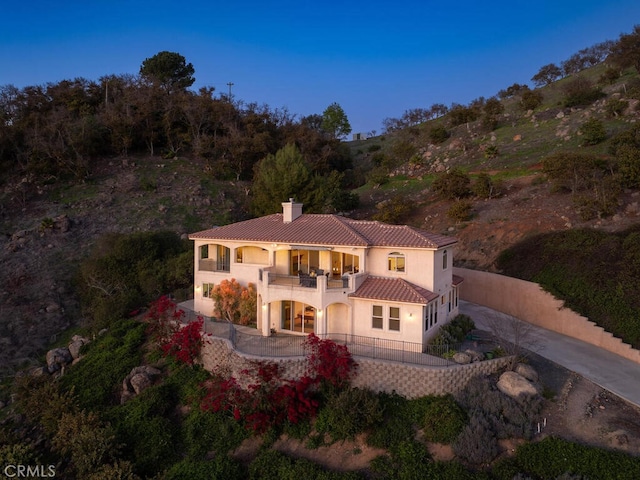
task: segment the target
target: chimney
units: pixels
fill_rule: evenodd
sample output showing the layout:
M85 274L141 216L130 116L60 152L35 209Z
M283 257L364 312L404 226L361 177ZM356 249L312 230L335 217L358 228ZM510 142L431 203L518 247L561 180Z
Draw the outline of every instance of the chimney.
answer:
M303 204L294 202L294 198L290 198L288 202L282 202L283 212L283 223L291 223L297 218L302 215L302 208Z

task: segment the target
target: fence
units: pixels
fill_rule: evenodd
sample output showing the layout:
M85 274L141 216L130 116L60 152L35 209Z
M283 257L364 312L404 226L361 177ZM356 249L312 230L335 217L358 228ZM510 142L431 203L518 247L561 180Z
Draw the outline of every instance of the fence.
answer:
M379 359L414 365L443 366L456 365L448 357L454 352L460 349L461 345L439 345L427 346L426 351L420 343L392 340L339 333L335 334L328 333L318 336L323 339L329 339L338 344L347 346L351 355L375 359ZM257 330L253 333L231 323L200 315L190 310L185 310L185 322L191 322L202 316L204 320L204 332L218 338L223 338L229 340L234 349L245 354L266 357L301 357L306 355L305 344L306 336L280 334L275 336L266 337L260 334Z

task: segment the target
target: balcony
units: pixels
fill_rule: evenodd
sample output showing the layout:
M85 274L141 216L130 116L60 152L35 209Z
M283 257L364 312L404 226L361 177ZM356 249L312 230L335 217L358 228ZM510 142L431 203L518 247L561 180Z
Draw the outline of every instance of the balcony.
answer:
M266 278L266 283L269 287L273 286L275 287L282 286L292 288L311 289L324 291L339 290L347 290L352 293L362 282L367 275L361 273L335 278L327 275L313 276L306 274L292 275L278 274L264 270L262 273L263 282Z
M228 260L224 261L213 259L205 258L207 259L200 259L198 265L199 271L222 272L230 272L230 264Z

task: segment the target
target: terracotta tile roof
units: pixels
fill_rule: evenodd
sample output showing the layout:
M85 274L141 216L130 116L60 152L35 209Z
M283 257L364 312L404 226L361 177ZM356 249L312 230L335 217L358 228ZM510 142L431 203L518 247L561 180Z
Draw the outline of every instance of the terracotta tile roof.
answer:
M319 214L303 214L290 223L284 223L282 213L270 215L194 233L188 237L192 239L234 240L296 244L350 246L381 246L426 248L435 249L454 244L458 241L452 237L430 233L420 229L404 225L391 225L375 221L355 220L337 215Z
M401 279L369 276L354 293L349 294L349 297L357 298L392 301L402 303L409 303L426 304L438 298L438 294Z
M456 286L460 284L464 281L464 278L460 276L453 274L452 277L452 283L455 287Z

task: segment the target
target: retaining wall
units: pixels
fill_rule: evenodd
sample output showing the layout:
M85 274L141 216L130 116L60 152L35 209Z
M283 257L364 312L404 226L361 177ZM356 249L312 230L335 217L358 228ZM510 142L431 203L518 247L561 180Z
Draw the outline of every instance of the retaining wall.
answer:
M459 294L462 300L485 306L541 327L581 340L617 354L640 364L640 352L586 318L563 306L563 302L542 289L539 284L497 274L454 267L454 274L464 277L464 281L460 286Z
M441 395L458 392L475 376L493 373L503 368L511 361L510 356L463 365L454 365L446 367L439 367L404 364L395 362L358 357L354 357L358 365L356 378L351 382L353 386L367 388L377 392L395 392L408 398L413 398L429 395ZM282 369L284 378L300 378L305 372L307 360L303 357L274 358L251 356L235 351L228 340L214 338L203 347L202 358L204 367L211 371L222 370L226 373L238 378L240 371L248 367L251 361L258 360L278 363Z

